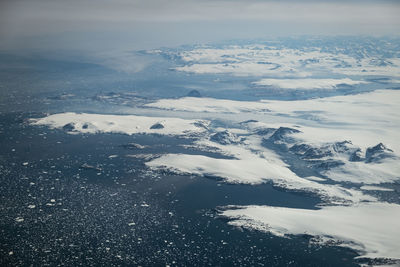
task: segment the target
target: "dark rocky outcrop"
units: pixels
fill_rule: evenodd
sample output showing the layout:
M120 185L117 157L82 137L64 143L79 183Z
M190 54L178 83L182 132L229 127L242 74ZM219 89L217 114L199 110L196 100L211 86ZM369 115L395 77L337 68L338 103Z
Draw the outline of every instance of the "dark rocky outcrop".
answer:
M211 134L210 140L217 143L224 145L232 144L236 144L240 142L239 138L234 134L226 130L224 131L218 132L212 135Z
M193 124L197 127L203 128L205 129L209 129L208 124L207 122L203 121L197 121Z
M309 149L313 149L312 148L310 145L306 144L296 144L292 146L289 150L291 152L296 154L297 155L304 155Z
M319 161L314 164L313 165L314 168L320 171L324 171L328 170L332 168L338 167L344 165L345 163L339 160L325 160L323 161Z
M384 145L381 143L380 143L373 147L369 147L366 151L365 157L366 161L366 163L377 162L379 162L386 158L394 158L395 156L392 150L388 148Z
M296 129L285 127L279 127L269 139L273 141L284 141L285 139L289 141L290 139L287 138L287 134L288 135L295 133L300 133L300 131Z
M67 123L69 124L65 124L62 129L65 131L69 131L67 132L75 130L75 125L72 123Z
M262 129L258 129L254 132L258 135L265 136L267 136L273 133L276 129L274 128L263 128Z
M351 155L350 154L349 161L354 162L359 162L364 160L363 154L361 150L362 149L359 149L355 150Z
M326 157L330 157L333 156L332 151L327 147L325 147L319 148L312 147L306 151L303 155L303 158L308 159L318 159Z
M164 127L165 126L160 123L156 123L149 128L151 129L163 129Z
M202 96L199 91L195 90L191 90L187 95L189 97L202 97Z
M332 145L332 147L333 151L339 153L346 153L352 150L354 150L354 147L351 141L350 141L344 140L346 141L336 142Z

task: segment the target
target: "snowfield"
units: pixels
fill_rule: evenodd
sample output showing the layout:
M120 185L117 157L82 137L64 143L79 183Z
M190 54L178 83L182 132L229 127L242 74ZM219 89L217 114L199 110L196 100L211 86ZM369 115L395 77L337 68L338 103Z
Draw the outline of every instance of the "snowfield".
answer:
M205 98L186 97L177 99L162 99L146 105L148 107L166 110L191 112L196 113L229 113L238 114L245 113L246 116L233 116L228 119L244 118L251 119L255 118L257 122L253 123L252 127L276 127L282 125L297 125L303 128L297 137L309 143L318 144L326 142L349 140L364 149L381 142L396 151L400 151L400 143L398 139L398 133L400 129L400 90L379 90L373 92L354 95L330 97L317 99L292 101L273 101L269 100L253 101L240 101Z
M378 203L362 203L351 206L327 206L317 210L298 209L278 207L262 206L242 206L226 207L226 210L222 211L221 215L231 219L229 224L240 227L244 227L269 232L275 235L281 236L285 236L307 234L318 238L323 243L330 241L336 241L339 245L349 247L357 250L361 253L361 257L374 258L389 258L400 259L400 229L397 224L400 220L400 205L385 203Z
M382 183L389 184L400 180L400 161L397 153L400 149L398 134L400 130L400 92L393 90L381 90L373 92L355 95L296 101L266 101L248 102L210 99L188 98L161 100L147 105L154 108L206 114L223 110L234 115L227 118L237 127L228 130L244 135L245 140L239 144L213 142L209 140L197 141L198 146L214 147L226 154L234 157L234 159L218 159L197 155L171 154L165 155L145 163L153 169L168 169L180 173L219 177L230 183L241 183L256 184L269 181L275 185L290 190L297 190L311 192L320 196L323 201L319 210L296 209L262 206L224 207L221 215L231 219L230 224L241 227L270 232L276 235L285 236L307 234L312 236L321 243L331 243L352 248L360 252L362 257L400 259L400 233L397 224L400 218L400 205L381 201L368 193L375 191L384 192L394 192L392 188L373 186ZM301 177L290 169L290 164L283 162L283 158L268 148L268 143L286 147L290 153L307 162L312 169L315 164L320 176ZM250 120L243 122L240 115L252 109ZM345 184L359 184L349 189ZM333 184L324 183L328 178Z
M201 133L205 131L204 126L208 124L208 121L192 120L186 120L178 118L154 117L127 115L107 115L97 114L75 113L70 112L55 114L39 119L33 119L31 123L34 125L45 125L54 128L61 128L70 133L107 133L140 134L152 134L175 135L187 135Z
M348 78L340 79L315 79L305 78L303 79L263 79L253 83L258 86L265 86L278 88L285 89L298 89L302 90L313 89L334 89L340 86L349 86L369 83L364 81L358 81L352 80Z
M184 97L185 98L173 99L162 99L155 102L146 104L145 107L162 109L169 110L179 111L196 112L219 113L264 113L269 112L268 104L258 101L236 101L220 99L208 98Z
M346 54L340 51L332 52L323 51L320 47L306 47L302 49L284 48L285 47L278 48L271 46L260 44L258 45L226 46L218 48L204 47L195 48L191 50L183 51L177 54L182 60L185 65L177 67L176 70L198 74L228 74L236 76L256 76L291 77L297 78L302 77L309 77L313 75L331 74L347 75L381 75L397 77L400 76L400 59L396 57L389 58L384 60L376 56L365 56L361 58L355 55Z
M228 183L245 184L250 184L255 185L267 182L271 182L277 186L289 190L303 191L316 194L328 203L342 204L345 203L357 203L361 201L376 201L375 197L365 194L359 190L349 189L343 187L319 183L310 179L300 177L291 171L285 163L276 155L270 151L266 151L264 155L269 155L265 158L254 154L250 151L245 149L240 150L236 149L230 150L237 159L221 159L209 157L201 155L169 154L161 156L146 163L146 165L153 169L166 169L179 174L183 174L207 176L222 178Z

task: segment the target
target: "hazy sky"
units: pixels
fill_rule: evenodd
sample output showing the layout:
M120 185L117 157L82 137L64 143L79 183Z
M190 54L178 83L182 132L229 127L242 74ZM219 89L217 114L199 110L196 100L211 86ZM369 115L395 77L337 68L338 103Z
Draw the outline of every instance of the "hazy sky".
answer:
M260 38L272 36L286 36L310 34L325 35L398 35L400 27L400 1L370 0L308 0L304 1L296 0L277 1L273 0L223 0L147 0L141 1L129 0L3 0L0 3L0 47L4 49L81 49L106 50L111 47L121 48L134 46L138 48L174 45L188 43L197 43L239 38Z

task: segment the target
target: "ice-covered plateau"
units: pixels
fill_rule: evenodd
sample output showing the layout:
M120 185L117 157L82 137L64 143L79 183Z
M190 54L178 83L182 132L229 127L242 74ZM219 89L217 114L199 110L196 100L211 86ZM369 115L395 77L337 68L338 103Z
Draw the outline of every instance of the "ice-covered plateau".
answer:
M356 54L350 54L339 50L325 51L319 47L290 48L286 47L282 47L278 48L271 45L258 44L237 46L229 45L221 47L196 47L192 49L177 52L176 56L182 60L182 66L176 67L176 70L198 74L228 74L236 76L260 76L302 78L309 77L313 75L334 74L347 75L382 75L398 77L400 73L400 59L395 56L388 58L365 54L361 57ZM361 82L348 79L335 81L330 79L320 82L320 88L325 88L341 84L353 85ZM285 82L279 84L281 88L294 88L289 80L289 84ZM257 82L260 85L269 84L276 81L261 80ZM305 86L309 89L307 80L297 85ZM318 81L310 86L314 87L318 85Z
M93 114L68 112L64 113L53 114L43 118L36 119L32 119L31 122L34 125L46 125L52 128L59 128L71 133L112 133L135 134L152 134L175 135L180 135L182 136L196 134L204 132L208 122L204 120L188 120L177 118L140 116L130 115L113 115Z

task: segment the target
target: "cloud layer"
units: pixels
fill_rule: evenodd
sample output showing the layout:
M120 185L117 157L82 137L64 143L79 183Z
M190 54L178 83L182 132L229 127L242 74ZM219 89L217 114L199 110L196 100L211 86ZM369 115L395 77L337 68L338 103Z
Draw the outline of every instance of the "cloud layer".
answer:
M104 40L110 39L106 33L120 31L122 36L140 33L140 38L165 40L180 38L185 42L200 36L202 40L214 40L220 38L264 37L271 35L314 34L397 34L400 26L400 3L395 1L271 1L236 1L232 0L218 1L173 0L169 1L162 0L140 1L133 0L97 1L88 0L76 1L25 0L11 1L0 2L0 35L4 41L17 40L22 37L77 32L101 32L104 36Z

